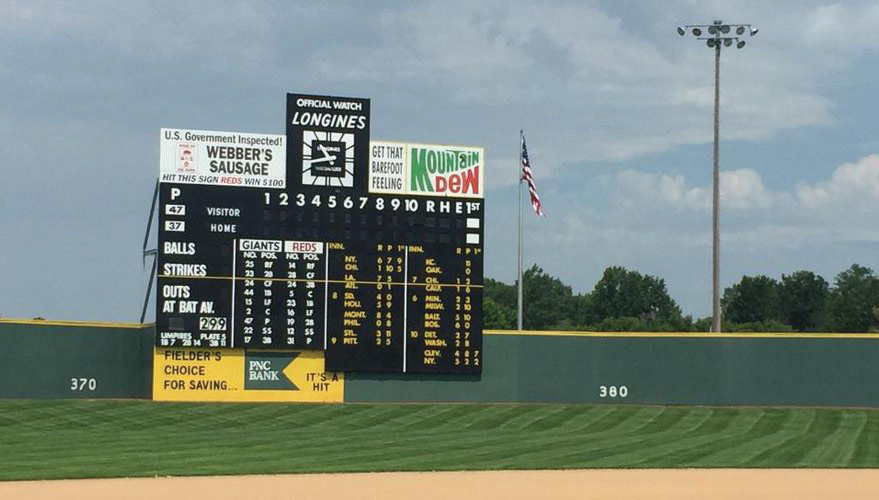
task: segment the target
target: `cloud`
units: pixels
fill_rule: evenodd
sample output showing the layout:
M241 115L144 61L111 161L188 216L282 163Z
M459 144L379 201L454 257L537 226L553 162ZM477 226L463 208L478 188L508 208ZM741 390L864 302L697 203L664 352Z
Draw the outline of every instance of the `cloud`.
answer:
M713 102L710 55L702 45L677 38L670 29L667 42L595 3L510 4L505 2L426 2L383 16L387 24L408 35L406 51L381 47L377 59L397 64L386 72L372 72L376 77L392 75L394 81L418 79L436 92L437 100L447 99L460 106L487 109L493 115L488 145L489 151L507 151L506 142L519 126L528 131L539 178L555 178L584 163L622 161L687 145L711 141L710 118ZM826 76L827 63L807 56L791 57L790 46L764 51L756 38L757 54L735 51L723 56L722 113L724 140L764 141L788 130L831 123L829 100L816 89L816 83ZM346 59L358 74L369 74L374 58L368 57L357 60ZM491 188L515 182L515 175L491 181ZM504 154L502 159L515 163L515 158ZM344 46L335 50L344 59ZM553 124L549 129L538 124ZM458 124L465 131L467 123Z
M759 173L752 169L739 169L722 172L720 176L720 195L721 203L726 203L730 208L745 209L750 209L754 208L765 209L772 205L774 196L765 189Z
M495 114L495 129L554 123L553 131L541 131L534 153L552 159L544 174L556 176L564 164L581 161L615 161L711 140L703 121L712 104L710 60L703 46L679 40L674 50L596 4L434 1L393 8L380 5L373 9L332 9L298 3L279 8L261 2L204 11L193 17L177 4L125 5L110 3L95 9L19 4L4 24L13 33L41 39L48 44L70 41L87 53L95 41L110 60L132 58L171 69L168 73L183 76L197 68L237 78L260 77L276 83L298 81L317 86L328 79L355 89L358 83L411 93L414 85L423 88L420 105L440 127L460 127L471 136L485 125L463 123L453 115L444 121L443 111L451 103ZM725 75L724 98L724 134L727 139L763 140L787 129L823 123L828 120L827 102L810 87L821 66L803 78L802 69L780 54L765 58L724 56ZM83 66L83 75L95 74L94 81L126 80L126 74L108 74ZM327 28L341 25L358 27L345 36ZM761 74L759 83L736 77L748 73ZM296 27L283 29L279 19L290 19ZM489 137L488 148L497 149L499 138ZM44 21L35 13L48 12ZM273 68L268 74L256 68Z
M336 4L250 2L200 10L178 2L75 4L39 1L5 3L0 12L0 71L39 88L68 102L82 101L90 88L100 88L107 99L157 101L175 87L180 100L228 87L222 98L237 91L261 100L268 91L297 90L372 95L377 115L373 125L383 138L485 145L494 159L516 163L508 148L520 127L529 132L538 181L561 176L584 163L622 161L711 140L710 117L713 100L710 54L701 43L675 36L669 12L694 11L689 1L624 11L611 4L591 2L529 2L437 0L408 4L376 3L366 7L356 2ZM725 140L765 141L789 130L831 123L833 111L818 85L838 62L824 55L794 49L799 42L778 36L778 30L805 30L816 44L827 44L850 22L858 21L865 35L876 7L837 5L800 8L743 3L744 14L760 17L766 29L744 52L732 51L722 57L722 127ZM515 175L492 177L490 188L516 183ZM20 57L15 47L28 47L32 57ZM33 64L54 58L59 68Z
M835 168L829 179L811 184L801 183L786 190L774 191L766 188L758 171L750 168L720 171L720 208L724 238L731 243L768 246L813 245L817 242L879 242L879 233L872 229L879 214L879 154L873 154ZM686 238L706 231L705 220L711 209L712 185L702 186L689 184L684 176L626 170L604 178L600 181L611 194L611 220L621 221L622 230L637 233L642 239L645 228L652 227L662 220L667 239ZM617 232L621 229L615 226L611 232Z
M804 30L804 38L809 45L822 47L843 48L847 50L879 50L879 32L875 29L879 22L879 6L874 2L848 2L822 5L815 8L806 16Z
M829 206L845 206L856 205L866 208L873 208L872 202L879 200L879 154L873 154L860 159L853 163L847 163L836 168L831 177L828 181L810 185L800 185L795 190L798 199L804 207L815 209L824 209Z
M616 174L616 181L627 200L641 200L648 199L676 209L685 209L701 211L710 211L712 203L712 187L688 186L683 175L674 175L647 173L631 170L626 170ZM767 191L758 172L750 168L720 171L720 206L725 209L741 210L762 209L770 207L780 194L774 194Z

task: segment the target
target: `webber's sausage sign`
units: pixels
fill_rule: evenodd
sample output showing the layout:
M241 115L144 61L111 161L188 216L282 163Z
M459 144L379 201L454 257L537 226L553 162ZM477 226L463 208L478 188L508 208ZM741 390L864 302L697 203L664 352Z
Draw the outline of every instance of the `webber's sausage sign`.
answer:
M286 184L286 154L285 135L276 135L173 129L162 129L160 145L160 181L166 183L199 184L225 186L244 186L283 189Z

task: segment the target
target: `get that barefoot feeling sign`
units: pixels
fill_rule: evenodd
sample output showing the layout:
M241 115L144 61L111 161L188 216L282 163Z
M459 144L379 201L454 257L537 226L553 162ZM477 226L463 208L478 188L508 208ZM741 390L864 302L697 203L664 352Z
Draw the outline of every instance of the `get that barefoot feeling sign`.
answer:
M286 351L223 349L156 348L154 358L153 399L159 401L318 402L344 402L344 377L342 373L325 372L323 351Z

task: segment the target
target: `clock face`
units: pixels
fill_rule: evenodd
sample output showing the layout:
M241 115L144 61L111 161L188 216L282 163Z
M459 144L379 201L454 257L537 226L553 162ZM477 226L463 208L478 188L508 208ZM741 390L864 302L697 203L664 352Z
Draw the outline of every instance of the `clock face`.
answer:
M303 135L303 145L302 184L335 187L353 187L354 179L354 135L350 133L342 133L314 131L304 130Z

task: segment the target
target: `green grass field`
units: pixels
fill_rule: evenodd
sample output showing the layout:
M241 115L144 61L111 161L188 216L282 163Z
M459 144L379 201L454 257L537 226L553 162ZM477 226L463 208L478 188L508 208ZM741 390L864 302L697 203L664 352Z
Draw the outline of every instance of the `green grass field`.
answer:
M837 409L662 407L559 405L386 405L196 404L129 401L51 401L0 401L0 476L1 480L132 476L481 469L711 467L876 467L879 463L879 410Z

